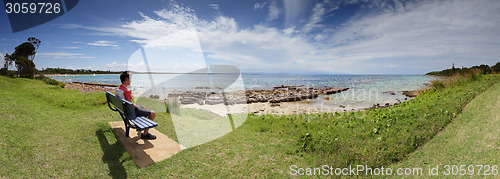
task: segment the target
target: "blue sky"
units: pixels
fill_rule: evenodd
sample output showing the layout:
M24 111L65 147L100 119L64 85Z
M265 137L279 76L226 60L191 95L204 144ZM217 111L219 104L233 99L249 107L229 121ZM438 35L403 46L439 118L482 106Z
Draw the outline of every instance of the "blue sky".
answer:
M198 69L210 64L229 64L237 67L244 73L299 73L392 74L419 74L451 67L452 62L457 67L484 64L493 65L500 60L500 2L492 0L449 0L435 1L379 0L375 1L357 0L324 1L320 0L269 0L265 1L233 0L219 0L159 1L113 0L101 1L85 0L78 3L76 7L62 16L42 25L13 34L4 8L0 8L0 54L12 53L15 47L31 36L39 38L42 42L34 62L38 69L50 67L101 70L142 70L145 65L139 50L143 46L148 54L149 65L152 71L171 72L187 72Z

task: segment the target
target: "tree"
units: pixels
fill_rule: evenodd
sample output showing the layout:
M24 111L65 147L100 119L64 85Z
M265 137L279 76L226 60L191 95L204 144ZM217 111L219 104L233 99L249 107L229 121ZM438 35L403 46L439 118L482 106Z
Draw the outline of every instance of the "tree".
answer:
M41 42L40 40L34 37L30 37L26 40L28 40L28 42L32 44L35 48L34 53L28 58L33 61L34 61L35 56L37 52L38 47L40 46Z
M484 74L490 74L491 72L491 68L487 65L482 64L479 66L474 66L470 68L481 69L479 70L483 71Z
M29 78L33 78L35 70L35 65L33 61L28 59L27 57L18 57L18 59L16 59L15 65L18 70L20 77Z
M11 59L9 54L7 52L4 57L4 64L3 68L0 69L0 75L7 76L8 74L8 67L13 64L13 61Z
M493 66L492 65L491 70L497 72L497 73L500 72L500 62L498 62Z
M29 39L28 37L28 42L25 42L16 47L14 53L10 54L6 54L4 58L5 62L4 64L4 68L2 69L2 73L14 62L17 69L20 77L31 78L34 76L35 69L35 65L33 61L37 50L39 46L42 42L36 38L32 37L30 37Z

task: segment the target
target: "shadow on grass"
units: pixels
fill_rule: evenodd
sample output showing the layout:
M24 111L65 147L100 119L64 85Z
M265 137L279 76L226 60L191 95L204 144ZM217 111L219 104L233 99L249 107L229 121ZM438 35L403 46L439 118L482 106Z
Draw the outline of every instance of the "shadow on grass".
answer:
M124 147L119 140L115 143L111 145L107 139L105 135L105 130L104 132L101 128L100 130L96 131L96 135L99 141L102 150L104 154L102 158L102 161L107 164L110 171L109 175L113 178L127 178L127 174L120 159L120 158L123 154L125 151Z

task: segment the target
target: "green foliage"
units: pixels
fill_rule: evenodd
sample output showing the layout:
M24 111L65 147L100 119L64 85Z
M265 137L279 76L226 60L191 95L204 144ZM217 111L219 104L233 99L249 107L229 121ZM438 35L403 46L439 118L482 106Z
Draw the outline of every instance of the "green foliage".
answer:
M440 79L436 79L438 80L432 80L431 82L431 86L435 89L439 90L445 88L445 84L444 80Z
M35 47L32 43L26 42L23 43L19 45L20 46L15 47L15 52L11 55L13 56L24 57L28 57L34 55L35 53L36 48Z
M42 75L37 76L36 79L40 80L46 83L47 84L58 86L62 88L66 87L65 86L65 84L61 82L47 77L42 74Z
M95 71L86 69L75 69L77 70L58 68L48 68L40 70L40 73L47 74L95 74L119 74L122 72L118 72L107 70L109 71L103 71L99 70Z
M7 68L14 62L20 77L27 78L33 78L36 70L35 65L33 61L34 58L37 50L41 42L41 41L33 37L28 38L29 42L25 42L15 47L15 51L11 55L7 54L4 57L4 68Z
M415 166L423 167L447 164L472 164L487 163L500 164L500 143L497 138L492 136L498 136L498 126L500 126L500 120L499 115L500 107L498 98L500 95L500 83L497 83L473 99L464 109L462 113L456 116L453 120L445 129L441 131L430 141L404 159L401 163L393 164L392 168ZM475 172L476 178L483 177L485 172Z
M38 47L41 45L41 41L38 39L34 37L30 37L26 40L28 40L28 43L32 44L35 49L33 54L28 57L30 57L29 59L33 61L35 57Z
M500 73L500 62L497 62L493 67L492 65L491 70L497 73Z
M8 68L1 68L0 71L0 75L5 76L9 75L8 74Z
M478 66L473 66L469 68L456 68L455 69L454 64L451 69L447 69L440 71L435 71L427 73L426 75L443 76L451 76L459 74L461 75L463 74L472 73L478 70L479 70L484 74L490 74L493 72L500 72L499 67L500 69L500 62L496 62L498 63L496 65L491 67L487 65L482 64Z
M19 73L19 76L25 78L32 78L34 77L35 69L35 65L31 59L30 61L27 57L19 56L17 58L16 56L15 64L17 69Z

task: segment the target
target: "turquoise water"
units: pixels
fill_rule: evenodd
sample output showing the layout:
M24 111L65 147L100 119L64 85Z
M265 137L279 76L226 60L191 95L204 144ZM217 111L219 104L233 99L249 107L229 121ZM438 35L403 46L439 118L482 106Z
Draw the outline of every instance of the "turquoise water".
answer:
M322 95L318 98L311 100L313 105L335 106L346 105L349 107L369 107L377 103L383 105L387 103L393 104L399 100L403 102L406 97L402 95L401 91L410 90L417 90L424 87L433 77L418 75L295 75L273 74L214 74L210 75L204 74L155 74L151 75L143 74L134 74L132 77L132 83L131 87L135 94L142 94L146 91L150 94L159 94L162 98L166 96L167 91L178 90L194 90L198 87L218 87L225 88L225 91L242 90L272 89L273 87L283 85L299 85L318 87L326 86L340 88L350 88L349 90L341 93L326 95ZM61 81L74 82L72 81L116 84L120 84L119 75L68 75L66 76L52 76L51 78ZM334 100L325 100L324 97L329 97ZM157 87L152 90L151 86ZM390 93L394 91L394 95Z

